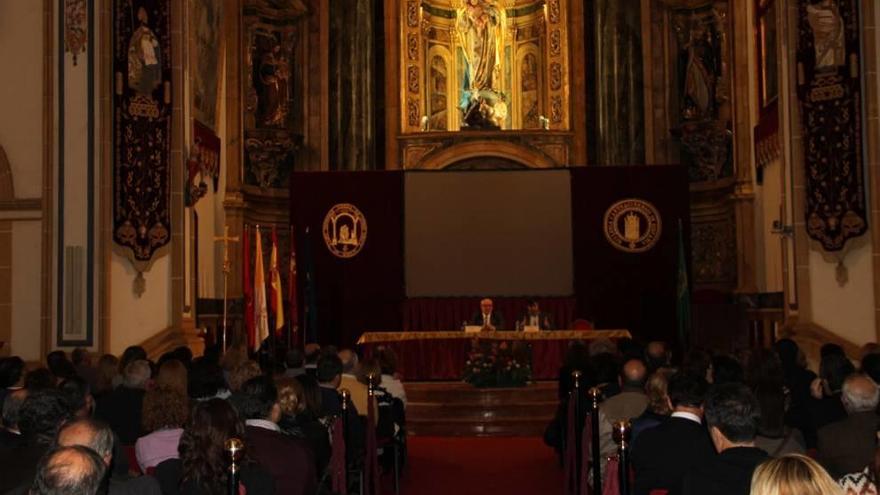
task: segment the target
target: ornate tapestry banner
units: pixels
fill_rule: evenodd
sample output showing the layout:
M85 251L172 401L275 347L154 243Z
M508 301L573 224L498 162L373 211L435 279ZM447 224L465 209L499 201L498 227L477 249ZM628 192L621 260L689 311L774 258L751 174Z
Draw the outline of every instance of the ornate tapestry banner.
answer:
M820 243L824 250L834 252L843 250L848 240L863 235L868 229L862 158L862 131L859 57L860 53L858 3L854 0L799 0L799 26L797 56L798 68L798 91L803 117L807 199L805 215L809 236Z
M156 252L170 242L170 202L171 86L171 52L169 10L170 0L131 0L126 2L114 2L114 37L113 58L114 80L114 179L113 240L126 251L138 271L146 271Z

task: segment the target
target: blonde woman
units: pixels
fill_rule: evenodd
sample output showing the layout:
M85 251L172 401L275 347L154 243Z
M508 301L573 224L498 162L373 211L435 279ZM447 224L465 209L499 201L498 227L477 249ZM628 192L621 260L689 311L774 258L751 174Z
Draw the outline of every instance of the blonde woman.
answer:
M763 463L754 472L751 485L751 495L843 495L843 491L840 487L818 463L810 458L799 454L789 454Z

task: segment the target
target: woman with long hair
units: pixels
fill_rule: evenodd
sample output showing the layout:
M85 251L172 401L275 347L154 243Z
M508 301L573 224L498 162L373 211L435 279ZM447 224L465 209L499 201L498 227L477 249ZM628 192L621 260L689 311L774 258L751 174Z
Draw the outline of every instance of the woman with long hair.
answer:
M178 457L179 444L189 412L189 398L179 390L165 385L160 385L145 393L142 410L142 430L149 433L137 440L135 444L135 451L138 464L144 473L166 460Z
M278 402L282 413L282 417L278 424L282 432L293 437L302 439L311 449L315 457L317 473L323 473L330 459L331 452L330 437L327 429L317 417L309 406L305 390L302 383L298 378L283 377L275 381L278 392Z
M245 439L244 425L231 405L222 399L212 399L196 404L179 442L179 459L166 460L157 466L155 474L160 483L163 495L228 495L228 470L229 462L224 446L226 441L232 438ZM240 462L240 482L248 495L264 495L274 493L274 481L270 475L247 457Z
M754 472L751 484L751 495L843 495L842 489L817 462L803 455L797 454L791 454L763 462Z

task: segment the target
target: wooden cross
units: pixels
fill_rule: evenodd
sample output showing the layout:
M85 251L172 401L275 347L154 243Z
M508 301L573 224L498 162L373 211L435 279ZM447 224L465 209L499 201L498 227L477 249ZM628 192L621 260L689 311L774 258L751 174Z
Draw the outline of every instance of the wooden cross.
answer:
M224 252L223 267L224 273L229 273L231 267L231 263L229 257L229 242L237 243L239 241L239 237L229 237L229 226L225 224L224 229L224 235L220 237L214 237L214 242L223 242L224 246Z

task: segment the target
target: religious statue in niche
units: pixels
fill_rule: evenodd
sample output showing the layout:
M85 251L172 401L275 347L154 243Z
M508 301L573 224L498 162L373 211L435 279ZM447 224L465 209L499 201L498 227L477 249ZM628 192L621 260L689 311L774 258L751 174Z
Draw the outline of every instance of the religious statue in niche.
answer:
M806 6L807 20L813 33L815 57L816 62L815 69L820 72L834 69L845 64L846 60L845 33L843 21L835 1L831 0L815 0L812 4Z
M430 129L437 130L447 130L447 87L448 83L447 76L447 68L445 60L440 55L436 55L432 58L431 65L431 79L432 81L430 102L431 106Z
M161 84L162 80L159 41L148 25L149 19L146 9L142 7L137 10L137 18L139 26L132 35L129 45L128 54L128 76L129 86L142 95L151 95L154 89Z
M527 129L540 128L540 118L538 104L538 92L539 88L538 75L538 66L537 57L532 53L528 53L523 57L521 69L521 88L522 110L522 127Z
M289 114L290 76L290 61L288 56L282 48L281 41L271 34L261 33L257 38L254 47L256 52L253 65L254 75L253 80L257 98L256 116L258 125L264 127L284 127Z
M700 120L714 117L716 107L715 94L717 79L720 72L720 62L717 51L717 41L710 27L701 22L694 22L688 36L682 48L681 54L685 59L683 102L684 106L682 116L687 120Z
M500 129L508 116L507 98L499 89L501 85L503 43L506 20L505 8L498 5L498 0L465 0L464 4L456 11L456 32L465 63L459 106L463 116L463 128L478 129Z

